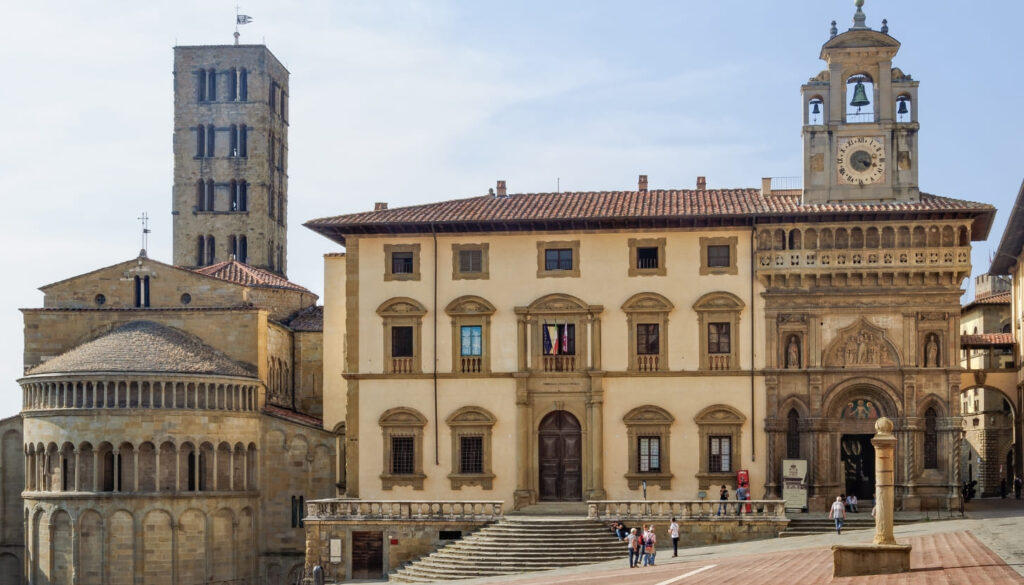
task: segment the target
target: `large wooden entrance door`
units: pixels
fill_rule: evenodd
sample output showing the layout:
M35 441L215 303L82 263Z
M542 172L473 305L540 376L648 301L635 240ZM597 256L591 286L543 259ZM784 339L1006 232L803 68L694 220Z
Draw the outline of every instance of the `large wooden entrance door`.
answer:
M581 455L581 427L579 421L568 411L554 411L545 416L539 426L539 462L540 472L539 499L543 501L578 501L582 500Z
M353 531L352 536L352 579L379 579L383 577L383 532L373 532Z
M870 441L873 436L869 434L850 434L841 436L841 457L844 471L845 489L846 494L854 494L859 499L873 500L875 496L875 457L874 448Z

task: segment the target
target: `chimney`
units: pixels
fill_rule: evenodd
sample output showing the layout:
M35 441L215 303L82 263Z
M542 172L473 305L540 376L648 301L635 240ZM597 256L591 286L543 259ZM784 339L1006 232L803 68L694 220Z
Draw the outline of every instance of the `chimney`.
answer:
M496 190L496 196L502 198L507 197L506 180L498 180Z
M387 210L388 208L388 203L386 202L375 202L374 207L374 211L378 211Z
M771 177L764 177L761 181L761 187L762 195L771 195Z
M696 183L696 190L706 190L706 176L698 176Z
M646 192L648 189L648 176L644 174L640 174L638 181L638 190L641 192Z

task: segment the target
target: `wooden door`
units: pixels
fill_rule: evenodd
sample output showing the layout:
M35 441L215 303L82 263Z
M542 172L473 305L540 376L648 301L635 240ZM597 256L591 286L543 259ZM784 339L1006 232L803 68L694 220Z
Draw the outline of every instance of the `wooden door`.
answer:
M379 579L383 577L383 532L352 532L352 579Z
M539 425L539 499L543 501L580 501L582 497L582 440L580 422L568 411L555 411L546 415Z

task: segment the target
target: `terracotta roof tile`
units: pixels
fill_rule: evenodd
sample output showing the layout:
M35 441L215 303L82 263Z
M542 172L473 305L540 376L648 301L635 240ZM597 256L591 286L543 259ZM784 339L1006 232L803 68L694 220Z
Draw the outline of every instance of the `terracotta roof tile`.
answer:
M311 306L296 312L284 323L290 328L295 331L311 331L309 332L323 331L323 306Z
M309 290L282 277L269 271L251 266L236 260L228 260L205 267L194 269L194 272L234 283L252 287L263 287L287 289L303 292L310 292Z
M1012 301L1012 292L1002 292L1004 293L999 293L989 296L975 299L972 304L1010 304Z
M322 428L322 420L313 416L268 404L264 408L264 412L271 415L293 421Z
M983 232L987 232L995 208L990 205L922 193L918 202L894 202L803 204L799 194L764 194L757 188L736 189L574 192L513 194L506 197L483 196L313 219L304 225L329 237L347 233L382 233L401 226L412 232L417 225L447 225L500 224L505 226L551 221L636 221L641 219L724 218L749 218L776 215L814 216L912 213L961 212L986 216Z
M978 346L1001 345L1012 345L1014 342L1012 333L990 333L988 334L973 334L961 335L961 346Z

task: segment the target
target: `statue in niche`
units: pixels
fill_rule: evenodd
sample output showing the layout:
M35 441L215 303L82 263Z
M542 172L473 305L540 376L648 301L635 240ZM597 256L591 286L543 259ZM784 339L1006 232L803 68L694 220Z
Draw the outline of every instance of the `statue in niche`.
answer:
M938 358L938 344L935 334L930 334L926 343L925 350L925 367L939 367Z
M800 346L798 336L794 335L790 335L786 356L786 368L800 368Z

